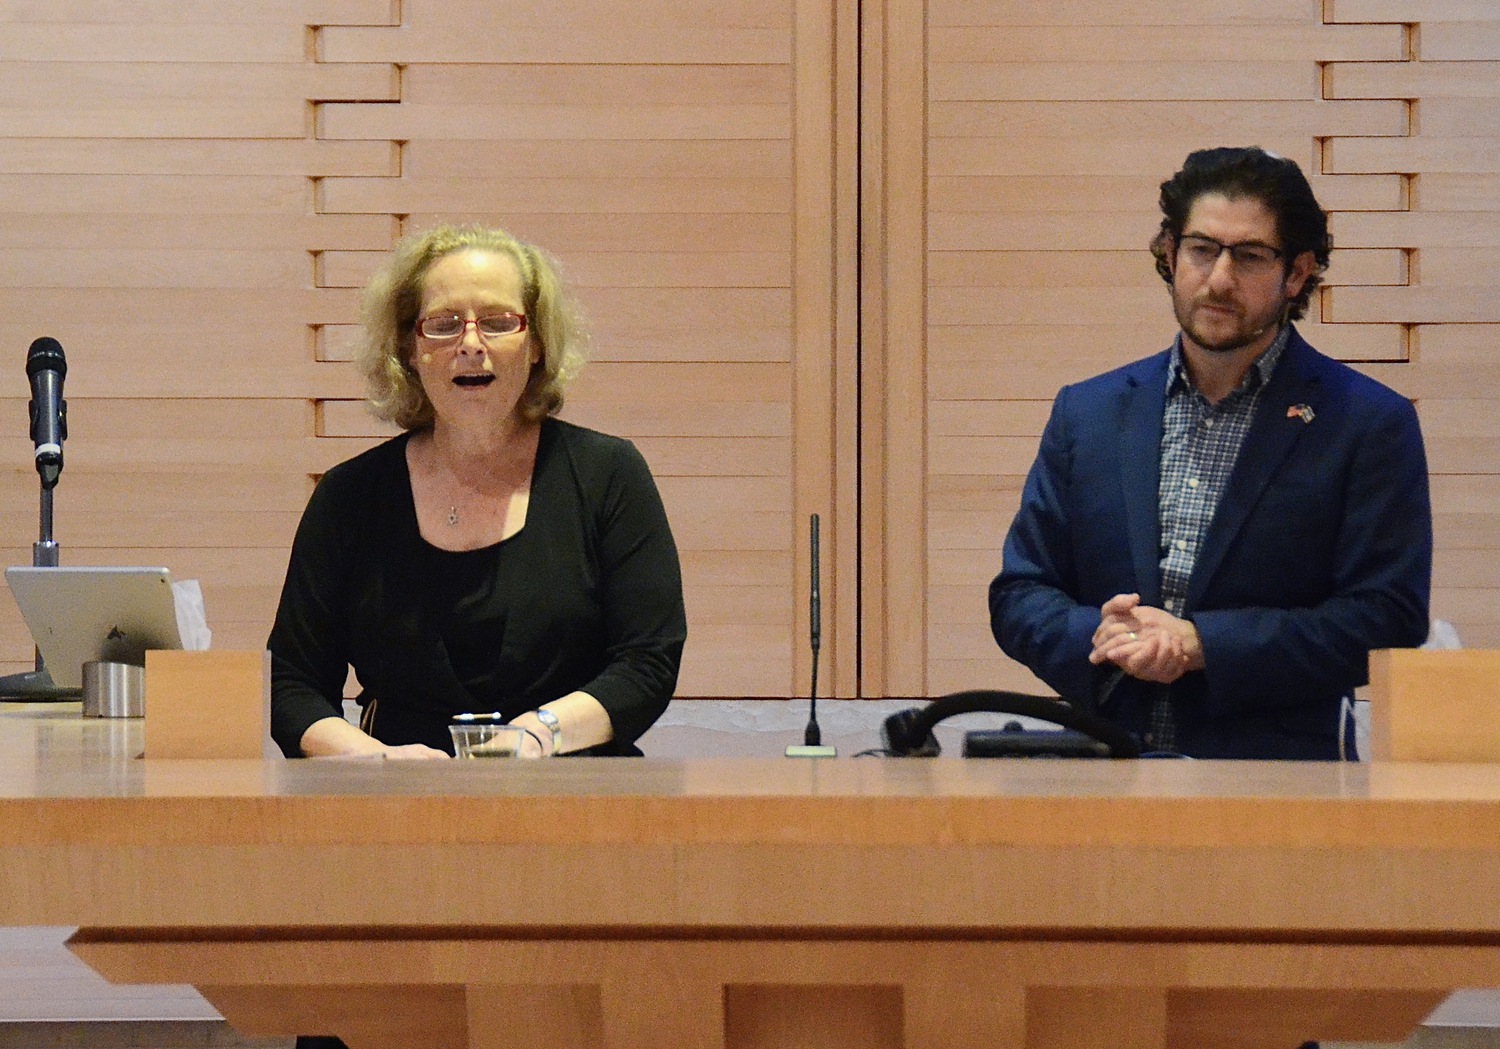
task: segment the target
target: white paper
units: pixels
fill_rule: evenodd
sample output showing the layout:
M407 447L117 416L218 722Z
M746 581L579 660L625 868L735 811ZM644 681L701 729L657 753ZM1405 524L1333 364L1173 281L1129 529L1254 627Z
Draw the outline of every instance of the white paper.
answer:
M201 588L197 579L173 581L172 586L177 624L184 649L192 651L206 650L210 648L212 633L208 626Z
M1431 621L1429 637L1421 648L1431 650L1455 650L1463 647L1455 627L1447 621L1436 619Z

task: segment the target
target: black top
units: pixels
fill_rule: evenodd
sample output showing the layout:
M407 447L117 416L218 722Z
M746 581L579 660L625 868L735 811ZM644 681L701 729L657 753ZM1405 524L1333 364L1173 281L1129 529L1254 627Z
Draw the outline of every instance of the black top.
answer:
M455 713L500 711L510 718L579 689L595 697L608 712L615 736L598 753L638 753L633 744L663 712L675 687L686 628L677 552L659 495L644 459L630 442L549 418L542 423L525 526L515 535L493 546L465 552L441 551L420 537L405 453L410 434L403 434L331 469L317 485L297 531L269 648L272 655L272 735L285 754L299 757L301 736L316 720L339 715L349 666L359 677L367 731L387 744L422 743L452 752L447 726Z

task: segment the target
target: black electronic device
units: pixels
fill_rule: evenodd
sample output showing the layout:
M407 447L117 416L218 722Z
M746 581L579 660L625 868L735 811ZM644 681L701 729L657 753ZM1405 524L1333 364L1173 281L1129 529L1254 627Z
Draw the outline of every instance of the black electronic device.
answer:
M1072 729L1026 729L1019 721L1012 721L1000 729L980 729L965 731L961 756L968 758L1106 758L1112 756L1109 745L1085 733Z
M1018 728L1009 732L1010 740L996 744L993 737L1007 733L989 733L975 745L989 751L981 756L999 756L1000 747L1008 745L1008 753L1018 756L1056 756L1135 758L1141 755L1140 743L1128 733L1095 713L1053 698L996 690L970 690L934 699L930 704L901 711L886 719L880 732L887 752L895 756L937 756L941 748L932 730L939 722L961 714L987 712L1032 718L1057 725L1077 735L1063 738L1050 731L1037 733ZM1079 746L1078 735L1101 743L1105 751Z

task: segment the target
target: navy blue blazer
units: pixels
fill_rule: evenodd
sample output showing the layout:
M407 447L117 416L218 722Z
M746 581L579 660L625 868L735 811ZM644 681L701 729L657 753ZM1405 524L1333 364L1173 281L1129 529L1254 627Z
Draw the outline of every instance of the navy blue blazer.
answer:
M1394 391L1311 348L1295 330L1264 392L1190 578L1184 613L1201 636L1206 668L1186 675L1169 688L1180 752L1200 757L1336 758L1340 699L1367 680L1369 650L1420 645L1428 631L1432 530L1425 451L1414 407ZM1087 659L1104 600L1136 591L1144 604L1160 606L1158 491L1169 351L1059 391L1005 545L1003 568L990 587L991 626L999 645L1069 701L1090 704L1110 668L1093 668ZM1143 734L1155 687L1126 676L1101 711L1132 733ZM1288 408L1306 405L1308 421Z

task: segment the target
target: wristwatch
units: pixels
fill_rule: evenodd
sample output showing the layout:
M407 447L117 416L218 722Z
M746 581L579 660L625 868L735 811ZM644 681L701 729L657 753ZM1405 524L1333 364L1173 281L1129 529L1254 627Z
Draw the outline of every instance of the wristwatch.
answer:
M550 732L551 742L551 748L548 755L556 755L560 753L563 740L561 723L554 713L546 709L538 709L534 711L536 719Z

